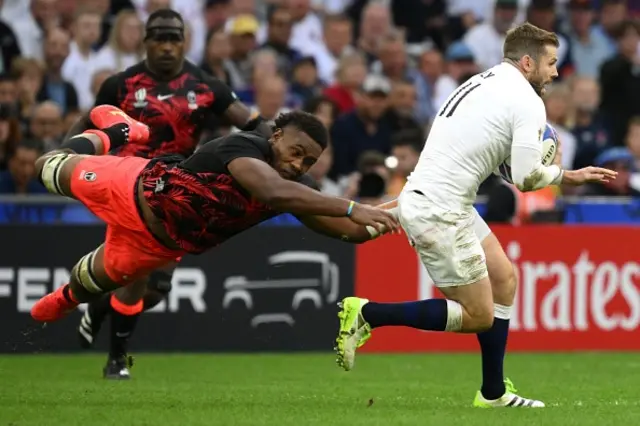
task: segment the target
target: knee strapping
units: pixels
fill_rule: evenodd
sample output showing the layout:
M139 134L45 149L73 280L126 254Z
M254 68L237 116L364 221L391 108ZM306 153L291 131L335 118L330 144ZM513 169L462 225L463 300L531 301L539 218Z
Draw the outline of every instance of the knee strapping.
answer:
M94 259L96 251L93 251L82 258L76 265L73 270L73 275L77 282L90 293L102 293L106 291L98 282L94 273Z
M66 161L67 161L74 156L69 153L60 153L52 156L45 161L39 176L40 180L49 192L64 196L69 196L62 191L60 183L60 175Z

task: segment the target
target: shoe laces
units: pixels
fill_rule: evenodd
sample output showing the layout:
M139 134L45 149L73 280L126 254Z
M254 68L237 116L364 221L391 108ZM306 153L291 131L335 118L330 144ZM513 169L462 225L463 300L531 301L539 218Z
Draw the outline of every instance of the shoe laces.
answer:
M509 378L505 378L504 381L506 392L512 393L516 393L518 392L513 383Z

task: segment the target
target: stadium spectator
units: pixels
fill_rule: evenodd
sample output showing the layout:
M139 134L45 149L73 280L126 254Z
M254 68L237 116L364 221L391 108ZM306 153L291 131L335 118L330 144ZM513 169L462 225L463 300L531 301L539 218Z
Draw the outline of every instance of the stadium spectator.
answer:
M439 77L435 83L433 104L435 112L439 110L451 93L453 93L457 87L465 81L472 75L476 74L479 70L472 51L464 42L460 41L451 44L446 51L446 62L444 74Z
M557 57L558 59L557 66L560 77L568 76L572 70L570 47L568 39L557 26L557 17L555 0L531 0L527 12L527 21L534 25L547 31L555 32L559 41L559 46L557 50Z
M99 40L101 32L101 15L94 11L90 10L81 10L76 16L72 28L73 40L70 46L70 53L63 65L62 70L62 75L65 80L72 83L78 95L79 106L81 110L88 110L92 107L94 100L90 89L94 63L97 54L93 51L94 44Z
M615 171L619 174L616 179L607 183L587 185L584 189L583 195L596 196L640 196L640 191L631 186L631 180L634 169L634 158L627 148L618 147L616 148L610 148L602 152L595 160L595 165L599 167L605 167Z
M635 116L630 120L626 137L626 146L629 152L633 157L634 171L640 171L640 116Z
M416 68L409 62L406 51L406 45L404 41L404 33L396 30L390 32L381 39L378 51L379 60L374 63L371 68L374 73L384 76L392 82L394 81L407 80L411 82L415 88L418 102L415 106L414 114L419 121L426 123L431 117L432 110L430 89Z
M107 44L99 50L92 62L93 69L113 69L117 72L123 71L133 65L141 61L143 57L144 48L143 43L144 30L142 21L138 17L135 11L131 10L122 10L116 17L108 37Z
M293 22L293 18L288 8L276 8L270 14L268 24L268 33L266 42L261 47L261 49L270 49L276 53L278 60L278 68L280 73L285 76L290 76L292 72L293 66L302 56L299 51L289 46L289 41L291 37Z
M228 34L222 29L218 29L209 33L206 45L206 50L201 68L226 84L231 87L238 87L241 83L241 77L234 73L233 67L230 64L229 60L231 52L231 47Z
M16 79L12 73L5 73L0 75L0 104L9 105L14 112L18 112L18 91ZM15 69L15 65L12 64L12 70Z
M293 20L293 24L289 46L304 55L313 55L322 43L323 39L323 29L321 21L311 8L311 0L283 0L283 4L289 11Z
M43 152L43 148L40 141L27 139L19 143L8 161L8 169L0 173L0 194L43 194L47 192L43 185L37 180L35 170L35 161Z
M19 121L14 116L14 112L11 105L4 104L0 104L0 170L6 170L8 166L8 160L14 153L18 144L21 140L21 133Z
M301 58L294 64L291 88L292 95L295 97L294 103L298 106L302 105L309 99L316 96L322 92L322 82L319 80L317 66L314 57L310 56Z
M41 88L38 93L37 97L37 101L41 102L47 100L51 100L57 103L62 108L64 113L78 109L79 105L78 96L74 87L70 82L65 80L62 75L62 67L70 52L70 38L67 32L59 28L49 30L44 41L45 72Z
M561 142L562 150L562 167L568 169L572 168L576 150L576 141L574 136L568 129L571 111L571 93L568 87L563 84L557 84L548 88L544 100L547 116L547 121L553 126L557 133Z
M4 19L0 19L0 73L8 72L11 68L12 63L15 58L20 56L21 53L16 36L11 28ZM0 1L0 9L2 6L2 1Z
M57 27L61 22L61 17L58 9L57 0L31 0L29 8L25 13L20 13L9 21L14 33L17 37L21 55L28 58L43 59L43 45L44 34L50 29Z
M380 38L389 33L392 28L392 22L388 6L377 2L369 2L363 11L359 29L359 37L357 41L357 46L360 51L364 53L368 64L372 63L377 60L377 54Z
M32 111L37 103L37 95L41 89L44 75L44 70L43 66L38 60L30 58L21 58L15 60L12 67L12 74L17 83L18 105L19 116L23 120L27 120L31 117Z
M400 194L409 176L416 166L425 141L424 134L420 130L412 129L406 129L395 134L392 140L392 145L391 154L395 161L390 180L387 189L387 193L390 197L395 198Z
M438 50L434 48L427 48L420 54L419 63L420 78L429 95L428 100L422 107L429 109L429 122L433 119L437 110L437 105L436 100L438 96L438 91L443 89L440 87L442 78L444 78L444 71L445 71L442 53Z
M640 69L640 57L638 53L638 47L640 40L640 34L637 23L633 21L624 21L617 29L614 34L618 44L618 54L603 64L600 75L600 82L602 90L601 108L606 125L610 132L612 143L619 146L623 144L629 119L633 116L640 114Z
M344 188L334 180L329 177L328 175L333 163L333 149L330 143L320 156L315 164L310 168L308 173L314 178L322 192L334 196L343 196Z
M314 53L318 68L319 77L323 81L330 84L334 82L337 67L341 57L346 54L353 53L354 49L352 45L353 39L353 26L350 20L346 16L340 15L329 15L324 18L324 27L323 31L324 43L320 44L318 50Z
M58 148L63 136L63 117L62 110L58 104L52 101L46 101L35 106L30 122L29 131L30 136L36 139L42 143L45 150L48 151Z
M572 101L575 110L574 113L572 133L576 139L576 153L573 164L573 169L579 169L593 164L595 159L602 151L608 147L609 140L608 135L598 111L598 106L600 102L600 91L596 80L588 77L577 77L572 82Z
M618 48L618 45L615 34L617 30L627 17L627 4L626 0L601 0L601 7L599 15L599 24L596 25L596 30L606 37L609 43L611 51L615 52Z
M251 71L249 83L244 89L236 90L236 94L241 101L250 105L255 103L255 92L263 80L271 77L278 76L278 66L276 54L270 50L262 50L252 54L250 58L250 69Z
M353 53L342 57L336 70L336 82L324 90L324 95L334 101L338 107L340 113L347 113L352 111L355 107L356 102L355 95L359 92L366 77L367 72L366 63L363 56L357 53Z
M231 44L231 52L229 65L238 78L237 86L232 87L238 91L249 87L251 80L252 67L251 58L251 54L257 46L256 36L259 28L259 24L255 17L251 15L242 15L235 18L229 31Z
M389 98L389 107L387 113L387 117L392 127L392 132L397 132L406 129L417 131L424 138L425 135L423 129L426 122L419 124L415 117L415 111L417 98L415 85L409 80L400 80L393 83Z
M210 31L217 31L223 29L225 24L229 19L231 0L205 0L205 6L204 15L206 28Z
M593 26L594 18L594 12L592 0L571 0L569 4L570 32L571 60L574 66L575 72L578 76L584 76L593 78L597 78L599 74L599 70L603 62L610 58L615 52L612 48L607 37Z
M307 100L307 101L303 106L303 111L313 114L323 123L326 128L330 130L332 127L339 114L337 106L332 100L324 96L318 96Z
M492 19L474 26L464 35L464 41L471 50L481 70L485 70L501 62L503 55L502 47L504 43L506 33L515 22L518 10L518 0L496 0Z
M270 77L264 78L256 87L255 104L253 108L254 112L267 120L273 120L282 113L290 111L286 106L287 95L288 91L287 82L281 77L276 75Z
M371 75L364 82L361 95L357 99L357 106L355 110L338 118L334 124L331 135L334 145L334 164L330 175L335 178L347 175L354 171L359 157L366 151L377 151L383 154L389 154L391 148L392 126L386 115L391 87L389 81L382 77Z

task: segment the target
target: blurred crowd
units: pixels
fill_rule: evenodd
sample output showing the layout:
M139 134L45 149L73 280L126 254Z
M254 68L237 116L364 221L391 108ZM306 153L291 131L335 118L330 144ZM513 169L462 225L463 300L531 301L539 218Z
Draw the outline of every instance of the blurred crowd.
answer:
M468 77L501 62L503 38L509 28L524 21L559 34L559 78L545 96L548 118L561 136L564 167L571 168L594 164L615 168L622 176L610 185L585 188L588 195L635 195L640 189L640 180L634 172L640 159L640 33L636 19L640 12L640 2L631 0L155 0L0 0L0 193L45 192L33 179L33 160L42 152L56 147L78 115L92 107L97 90L107 77L143 59L144 20L154 10L171 7L182 14L187 24L187 58L229 85L243 101L268 120L289 109L300 108L318 115L330 130L332 144L312 171L326 192L375 203L396 196L416 163L435 114L452 91ZM503 182L490 178L483 187L483 194L505 193ZM558 194L553 190L533 196L527 203L549 203ZM202 136L209 138L235 130L219 122L215 133ZM513 194L514 204L521 194Z

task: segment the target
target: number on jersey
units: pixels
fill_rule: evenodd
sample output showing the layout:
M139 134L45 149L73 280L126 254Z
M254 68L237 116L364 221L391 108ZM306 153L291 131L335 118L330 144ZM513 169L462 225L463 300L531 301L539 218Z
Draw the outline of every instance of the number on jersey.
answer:
M438 116L442 117L443 115L448 118L451 117L463 99L467 96L474 90L478 88L482 83L476 83L469 81L457 90L444 106ZM485 80L496 75L492 72L488 71L480 75L481 78ZM450 104L455 101L452 105Z

